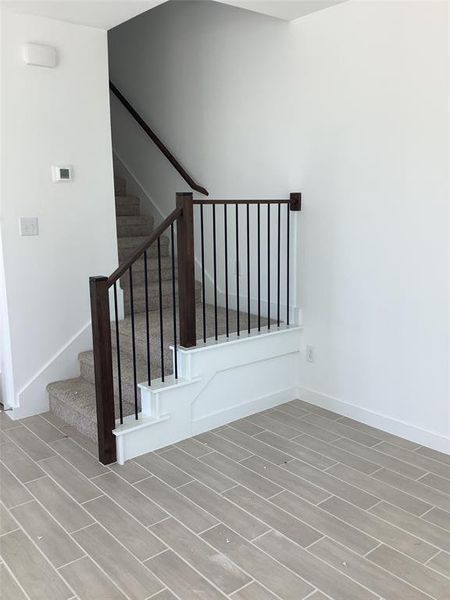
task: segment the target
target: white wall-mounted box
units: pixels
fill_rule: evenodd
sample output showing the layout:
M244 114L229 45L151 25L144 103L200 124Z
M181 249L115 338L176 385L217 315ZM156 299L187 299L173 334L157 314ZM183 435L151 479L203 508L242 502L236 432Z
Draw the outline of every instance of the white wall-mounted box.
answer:
M47 45L35 43L26 43L23 47L23 60L28 65L52 68L56 67L57 59L56 48Z

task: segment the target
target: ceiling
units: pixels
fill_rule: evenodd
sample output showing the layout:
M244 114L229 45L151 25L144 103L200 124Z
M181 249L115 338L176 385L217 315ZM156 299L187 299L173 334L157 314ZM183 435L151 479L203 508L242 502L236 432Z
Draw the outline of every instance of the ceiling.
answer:
M29 14L56 19L73 23L91 26L107 30L148 10L164 2L166 0L0 0L2 9L17 13ZM281 19L290 21L315 11L330 7L346 0L217 0L222 3L257 12Z

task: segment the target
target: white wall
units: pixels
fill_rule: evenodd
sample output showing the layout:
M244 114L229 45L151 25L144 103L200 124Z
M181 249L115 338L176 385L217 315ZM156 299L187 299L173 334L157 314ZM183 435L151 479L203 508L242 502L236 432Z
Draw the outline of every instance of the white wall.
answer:
M109 274L117 264L109 109L107 61L107 33L101 30L38 17L4 13L2 25L2 150L1 227L11 351L14 372L9 368L7 374L10 390L5 401L11 405L21 404L14 412L16 417L47 409L45 386L51 379L77 374L76 352L90 347L89 275ZM54 69L26 66L21 59L21 45L30 41L54 45L58 52L58 66ZM51 180L51 164L72 164L74 172L74 183L54 184ZM40 235L36 237L19 237L19 216L35 216L39 217Z
M304 343L314 346L316 362L299 364L303 396L375 425L450 452L450 402L448 386L448 101L448 5L444 2L381 2L353 1L307 16L292 25L294 95L297 107L295 129L299 141L292 180L303 192L301 299L304 318Z

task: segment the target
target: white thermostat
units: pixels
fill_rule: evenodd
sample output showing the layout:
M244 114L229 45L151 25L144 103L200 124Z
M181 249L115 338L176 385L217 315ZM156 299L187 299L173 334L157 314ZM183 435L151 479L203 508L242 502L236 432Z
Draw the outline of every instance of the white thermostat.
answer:
M52 178L54 182L68 182L72 181L72 167L68 165L62 166L52 166Z

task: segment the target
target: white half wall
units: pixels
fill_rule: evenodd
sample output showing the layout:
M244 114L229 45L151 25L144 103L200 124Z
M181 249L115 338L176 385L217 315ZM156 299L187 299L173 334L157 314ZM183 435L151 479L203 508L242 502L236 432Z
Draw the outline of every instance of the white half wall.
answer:
M117 258L108 83L107 33L98 29L43 18L4 12L2 22L2 95L1 122L2 132L1 235L6 293L6 309L1 320L9 325L11 359L14 367L2 373L7 396L5 402L14 407L13 418L46 410L49 404L44 388L52 379L76 373L77 352L90 346L88 325L90 318L88 277L92 275L108 275L117 265ZM22 45L28 41L56 47L58 57L56 69L25 65L22 59ZM51 165L73 165L73 183L52 183ZM39 236L20 237L19 218L23 216L39 218ZM53 361L62 361L60 370L52 368Z
M449 222L448 217L449 29L448 2L387 2L351 1L308 16L291 25L295 111L296 152L292 172L292 184L304 193L301 235L301 271L299 281L304 322L303 350L307 344L314 347L314 363L306 362L304 351L299 366L302 397L450 454L450 415L448 345Z

